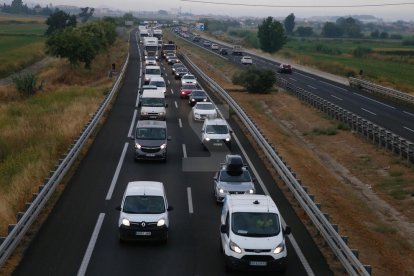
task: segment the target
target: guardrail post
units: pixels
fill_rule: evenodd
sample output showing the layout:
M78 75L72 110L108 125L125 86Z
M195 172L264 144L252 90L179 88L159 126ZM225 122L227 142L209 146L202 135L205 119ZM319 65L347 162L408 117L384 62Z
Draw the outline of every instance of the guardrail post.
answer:
M16 216L16 221L19 222L19 221L23 216L25 213L23 212L18 212Z
M351 249L351 251L357 259L358 257L359 259L359 251L356 249Z
M370 276L371 274L372 276L372 269L371 265L363 265L366 270Z
M14 228L16 225L17 224L9 224L8 227L8 234L10 234L10 233Z

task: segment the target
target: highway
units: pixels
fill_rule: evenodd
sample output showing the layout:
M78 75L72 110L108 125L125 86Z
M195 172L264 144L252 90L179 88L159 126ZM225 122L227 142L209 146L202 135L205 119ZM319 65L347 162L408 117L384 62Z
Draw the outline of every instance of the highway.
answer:
M280 74L276 72L280 63L255 55L248 53L244 54L251 56L253 60L253 64L259 68L272 69L277 74L292 84L316 95L372 122L410 141L414 142L414 108L394 103L373 95L362 92L349 86L331 81L319 76L298 70L293 68L293 74ZM221 42L219 47L224 47L228 49L229 54L222 57L242 67L247 65L242 65L240 61L241 57L231 55L231 50L226 43ZM204 38L197 42L192 42L191 37L186 40L198 46L218 55L217 51L209 49L210 47L203 46ZM219 43L216 39L213 43Z
M191 109L187 101L179 98L179 81L172 79L169 65L163 62L162 67L168 86L166 98L168 103L167 114L168 135L173 138L168 145L168 162L134 162L134 141L129 139L137 120L137 104L142 72L141 57L135 34L132 32L130 42L130 61L123 84L106 120L52 212L32 241L13 275L209 275L224 275L224 258L219 249L219 217L221 209L216 203L213 196L213 176L226 152L210 153L203 150L199 139L201 123L194 123L190 115ZM278 206L284 220L292 229L292 234L287 239L288 261L287 275L333 275L320 251L263 164L237 124L229 117L229 123L234 132L232 152L242 154L257 179L255 183L258 194L270 194ZM175 208L170 213L171 226L168 244L146 243L119 243L118 224L119 211L114 210L120 204L127 182L138 180L160 181L164 183L169 203ZM251 275L251 273L236 272L232 275Z

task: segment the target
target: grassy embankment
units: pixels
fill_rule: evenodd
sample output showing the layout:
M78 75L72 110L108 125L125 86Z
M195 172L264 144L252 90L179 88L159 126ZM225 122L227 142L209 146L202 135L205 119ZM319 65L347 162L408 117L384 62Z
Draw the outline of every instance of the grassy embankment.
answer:
M57 60L41 70L37 74L40 80L44 80L44 89L31 98L21 98L12 85L0 86L0 236L4 236L7 232L7 225L15 222L16 213L24 209L25 202L30 201L33 192L35 192L48 174L97 108L112 85L113 79L108 79L108 71L115 62L120 69L126 57L128 46L125 38L117 40L108 52L97 57L93 63L91 70L87 70L82 67L74 67L64 60Z
M47 27L44 22L46 18L10 17L0 16L0 78L5 77L24 68L45 57L44 46L45 37L43 35Z

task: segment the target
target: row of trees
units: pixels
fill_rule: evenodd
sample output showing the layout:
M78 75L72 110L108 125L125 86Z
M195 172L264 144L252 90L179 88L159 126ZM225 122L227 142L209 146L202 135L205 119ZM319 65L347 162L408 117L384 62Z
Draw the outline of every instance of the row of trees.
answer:
M55 11L48 6L44 7L42 7L38 4L33 7L34 8L29 8L25 3L24 5L22 0L13 0L10 5L5 4L5 3L0 7L0 11L6 13L16 14L37 15L43 15L47 16L51 14Z

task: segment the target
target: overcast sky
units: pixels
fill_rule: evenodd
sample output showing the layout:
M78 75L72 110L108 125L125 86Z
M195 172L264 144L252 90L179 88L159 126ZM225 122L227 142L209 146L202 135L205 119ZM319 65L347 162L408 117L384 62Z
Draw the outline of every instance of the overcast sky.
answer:
M220 5L216 5L204 3L197 3L185 2L178 0L120 0L116 1L110 0L40 0L36 0L43 6L50 3L54 5L68 5L98 7L108 7L121 10L130 11L156 11L161 9L168 10L181 8L181 12L190 12L196 14L211 14L237 16L253 16L264 17L268 16L279 17L284 17L293 12L296 17L304 18L314 16L372 15L387 20L396 20L400 19L410 21L414 21L414 0L311 0L253 0L205 0L212 2L264 5L293 6L298 6L302 5L307 6L311 5L326 6L351 5L364 5L412 2L412 5L375 7L354 7L346 8L342 7L328 8L324 7L316 8L310 8L288 7L284 8L278 7L251 7Z

